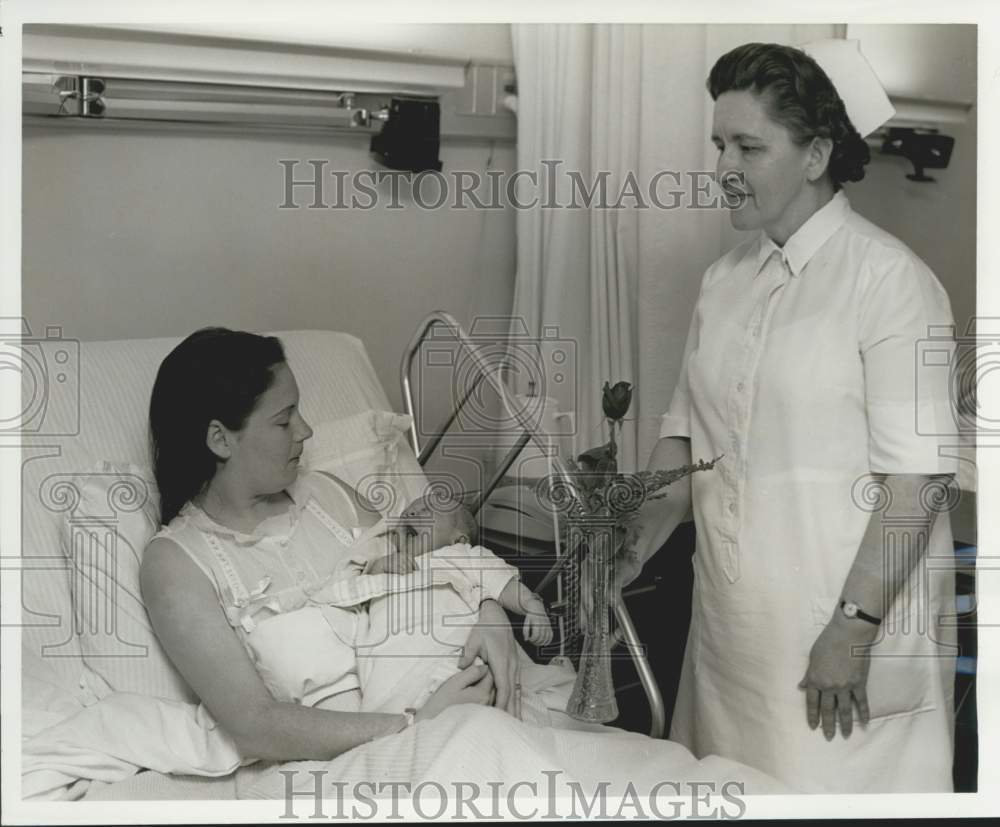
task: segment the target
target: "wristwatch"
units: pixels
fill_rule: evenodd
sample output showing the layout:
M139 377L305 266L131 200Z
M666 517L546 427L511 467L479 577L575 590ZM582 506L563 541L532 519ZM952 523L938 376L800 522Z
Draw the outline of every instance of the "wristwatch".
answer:
M857 618L877 626L881 625L882 620L866 613L855 603L841 599L840 606L840 610L845 617L852 619Z

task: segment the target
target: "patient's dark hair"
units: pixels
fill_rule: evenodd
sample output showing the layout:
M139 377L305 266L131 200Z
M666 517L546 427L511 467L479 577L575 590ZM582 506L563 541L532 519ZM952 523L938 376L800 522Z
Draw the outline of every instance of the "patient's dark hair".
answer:
M273 383L275 367L285 362L283 346L277 338L217 327L210 327L196 331L180 343L161 363L151 395L149 423L153 468L161 499L161 522L166 525L177 515L185 503L200 492L215 474L218 459L206 444L209 422L218 420L231 430L241 430L260 397Z
M828 169L835 190L839 190L843 182L861 180L864 176L864 166L870 161L870 150L847 115L844 103L830 79L814 59L798 49L777 44L749 43L735 48L718 59L709 75L707 86L713 101L725 92L748 90L763 97L772 119L787 128L798 145L805 145L815 137L832 139L833 144Z

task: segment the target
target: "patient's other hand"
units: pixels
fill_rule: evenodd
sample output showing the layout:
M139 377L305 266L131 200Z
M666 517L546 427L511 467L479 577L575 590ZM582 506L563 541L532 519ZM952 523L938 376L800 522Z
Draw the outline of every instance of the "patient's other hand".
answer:
M495 705L496 693L492 671L484 664L482 665L471 665L444 681L416 713L415 720L420 721L432 718L451 705L462 704Z
M458 664L463 669L472 664L477 654L485 661L495 681L496 695L494 706L505 710L515 717L520 718L520 681L521 661L518 655L519 650L509 624L507 615L497 602L487 598L480 606L479 620L472 628Z

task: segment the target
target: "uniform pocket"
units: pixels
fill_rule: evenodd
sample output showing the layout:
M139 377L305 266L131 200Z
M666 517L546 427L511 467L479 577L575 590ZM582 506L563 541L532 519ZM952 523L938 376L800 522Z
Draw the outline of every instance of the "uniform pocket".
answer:
M927 633L918 626L918 614L911 605L897 601L887 617L879 628L879 633L867 650L870 666L866 690L870 709L870 720L886 719L935 709L938 703L933 687L939 670L938 662L934 654L937 650ZM812 602L813 616L816 635L830 622L833 611L839 611L839 597L829 600Z

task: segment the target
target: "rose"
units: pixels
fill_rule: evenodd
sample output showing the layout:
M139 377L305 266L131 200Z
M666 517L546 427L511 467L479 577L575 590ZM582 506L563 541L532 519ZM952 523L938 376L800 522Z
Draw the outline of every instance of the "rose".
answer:
M603 388L602 404L604 413L607 418L614 421L618 421L624 418L630 406L632 394L632 384L622 380L612 386L606 381Z

